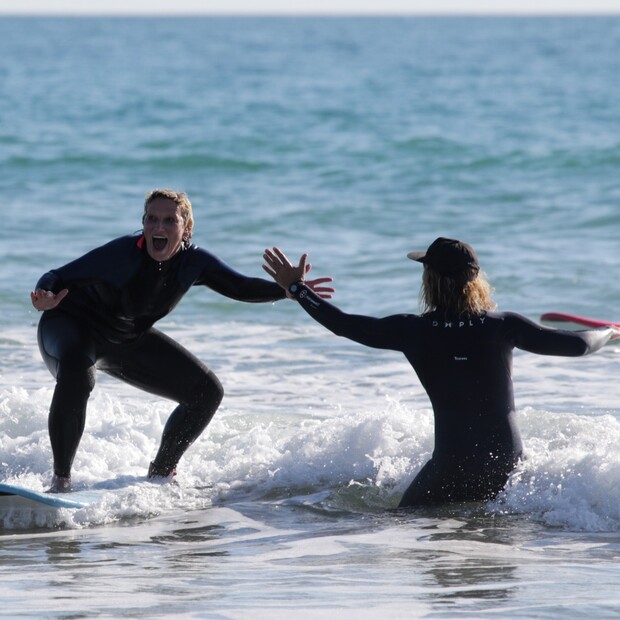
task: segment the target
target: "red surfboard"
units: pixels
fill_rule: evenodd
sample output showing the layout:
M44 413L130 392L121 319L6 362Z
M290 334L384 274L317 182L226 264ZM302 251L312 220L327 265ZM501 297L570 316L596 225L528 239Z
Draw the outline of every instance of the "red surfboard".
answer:
M577 315L555 312L549 312L541 315L541 321L565 323L570 323L584 327L597 328L595 327L613 326L620 327L620 323L618 322L607 321L594 319Z

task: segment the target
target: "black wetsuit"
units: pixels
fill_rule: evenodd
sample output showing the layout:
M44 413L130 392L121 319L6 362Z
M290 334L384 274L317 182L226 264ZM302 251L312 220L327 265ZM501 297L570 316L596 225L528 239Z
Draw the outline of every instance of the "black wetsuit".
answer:
M514 347L538 354L569 356L580 356L597 350L610 339L610 329L569 332L545 328L515 313L489 312L479 316L446 318L438 312L423 315L401 314L380 319L364 316L347 314L321 299L304 285L297 298L302 307L317 321L334 333L371 347L401 351L412 365L431 401L435 420L435 444L432 458L421 470L403 496L400 507L458 501L478 501L492 498L504 487L522 452L522 443L515 421L515 408L512 381L512 352Z
M87 401L95 383L95 367L128 383L179 403L165 426L160 447L151 468L151 475L168 476L184 452L206 427L221 401L224 392L216 376L199 360L179 344L152 326L157 321L171 312L191 286L204 285L225 296L247 302L264 302L282 299L285 295L279 286L264 279L246 277L233 270L210 253L193 245L183 249L169 260L159 263L148 256L142 236L132 235L116 239L68 264L43 275L35 287L57 293L66 287L70 291L55 309L44 312L39 324L38 338L41 355L57 382L50 409L49 429L54 459L54 474L67 478L84 429Z

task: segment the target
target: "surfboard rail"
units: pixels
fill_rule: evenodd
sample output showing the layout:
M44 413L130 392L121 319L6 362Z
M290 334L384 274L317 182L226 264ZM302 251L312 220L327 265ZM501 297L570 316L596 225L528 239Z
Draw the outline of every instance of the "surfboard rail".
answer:
M58 509L63 508L76 509L80 509L87 506L92 502L80 500L79 493L64 493L62 494L42 492L27 488L15 485L0 483L0 504L13 502L17 498L31 502L40 506L45 506Z
M593 328L611 326L620 327L620 322L615 322L596 319L567 313L557 312L547 312L541 315L541 321L565 323L571 323L585 327Z

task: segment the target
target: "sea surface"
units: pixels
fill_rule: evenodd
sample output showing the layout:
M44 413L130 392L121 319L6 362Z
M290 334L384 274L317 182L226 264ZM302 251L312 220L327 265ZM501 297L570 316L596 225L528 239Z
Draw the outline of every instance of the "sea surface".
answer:
M40 274L118 236L139 230L144 194L157 186L188 191L196 214L195 241L243 273L260 276L263 249L277 244L294 259L309 251L314 274L334 276L337 305L348 311L378 316L417 311L421 268L404 257L409 250L426 248L437 236L459 237L475 245L500 307L538 320L542 312L560 311L620 322L620 17L503 18L4 18L0 19L0 311L0 480L43 490L52 476L46 416L54 385L36 350L37 316L28 297ZM0 515L0 616L30 618L382 618L611 618L620 615L620 346L612 344L582 360L515 353L514 374L518 419L528 455L497 502L397 512L399 497L433 451L431 407L412 370L399 353L367 349L326 332L293 303L243 304L196 287L159 326L202 358L219 375L227 394L210 427L180 461L177 487L141 483L172 405L101 375L89 406L86 430L75 461L74 485L109 489L96 504L76 511L4 510Z

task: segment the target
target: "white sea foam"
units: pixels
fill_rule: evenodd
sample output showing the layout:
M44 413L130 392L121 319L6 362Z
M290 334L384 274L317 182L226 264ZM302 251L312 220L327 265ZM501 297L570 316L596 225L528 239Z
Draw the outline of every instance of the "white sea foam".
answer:
M329 400L320 407L288 412L281 406L271 411L263 404L259 413L244 408L249 400L242 397L216 415L207 432L188 450L179 467L179 482L189 491L179 496L162 496L161 488L148 492L137 486L130 505L120 494L108 504L77 513L75 525L134 517L180 507L190 509L210 503L236 502L246 499L280 501L296 496L315 496L317 507L372 512L395 507L402 492L433 451L433 415L428 407L415 407L385 395L367 400L364 407L350 406L360 385L354 385L349 395L343 382L337 397L349 402L345 406ZM616 415L569 411L554 412L525 407L518 415L527 455L503 496L488 509L529 515L550 525L589 531L617 531L620 527L620 491L617 484L620 474L620 423ZM85 433L74 463L74 484L78 488L129 476L143 476L156 450L163 426L172 406L132 390L107 390L107 386L97 388L90 402ZM47 409L53 389L49 386L33 390L15 387L0 390L0 445L4 480L43 490L51 475L51 455L46 427ZM308 386L306 396L315 391Z

